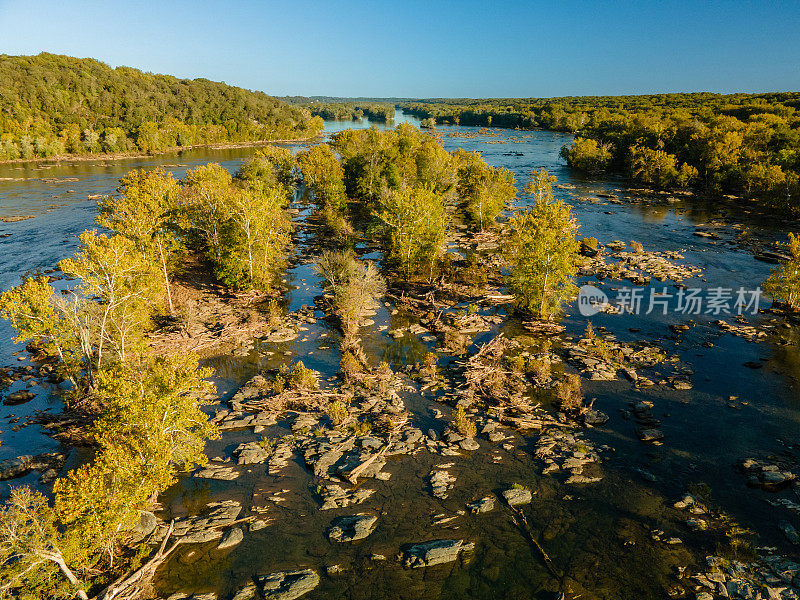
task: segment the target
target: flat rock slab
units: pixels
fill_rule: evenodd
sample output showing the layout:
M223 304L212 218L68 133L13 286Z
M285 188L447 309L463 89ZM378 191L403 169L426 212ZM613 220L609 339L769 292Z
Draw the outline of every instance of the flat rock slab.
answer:
M462 540L435 540L411 545L405 551L405 557L404 562L405 566L415 568L428 567L455 561L461 552L467 550L471 550L475 547L473 543L466 543Z
M258 578L257 583L265 600L294 600L316 588L320 581L319 575L314 571L310 569L306 570L279 572Z
M532 494L530 490L513 488L508 490L503 491L502 494L509 506L516 506L528 504L532 501Z
M331 541L340 542L351 542L363 539L371 534L377 521L377 516L365 514L359 514L357 515L340 517L334 520L328 534Z
M244 538L244 533L240 528L234 527L225 532L217 547L218 550L222 550L234 547L240 543Z

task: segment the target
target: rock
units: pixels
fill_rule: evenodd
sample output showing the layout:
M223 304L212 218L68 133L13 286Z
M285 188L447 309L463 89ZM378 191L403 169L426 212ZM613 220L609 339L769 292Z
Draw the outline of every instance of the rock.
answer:
M24 455L15 458L11 458L0 461L0 481L16 478L24 475L32 470L33 457L28 455Z
M130 532L131 538L132 538L131 542L135 544L140 542L149 536L156 528L158 524L158 520L154 513L147 511L139 510L139 522Z
M206 467L195 474L194 476L198 478L212 479L217 480L230 481L239 477L240 473L232 467L222 464L217 464L209 463Z
M269 522L263 519L258 519L252 522L251 522L249 526L249 530L251 533L257 531L261 530L265 528L269 525Z
M480 448L480 444L476 440L472 438L465 438L459 442L459 446L466 451L472 451L476 450Z
M434 540L431 541L412 545L405 550L405 558L404 562L405 566L414 568L427 567L455 561L457 559L460 552L474 549L474 544L470 543L464 544L463 540Z
M532 500L532 494L530 490L518 488L512 488L502 492L503 497L510 506L516 506L529 504Z
M351 542L363 539L371 534L377 521L377 516L365 514L359 514L357 515L340 517L333 522L328 534L329 539L336 542Z
M584 256L592 257L598 254L598 240L594 237L586 237L581 240L580 251Z
M306 570L278 572L267 576L259 577L256 581L265 600L294 600L316 588L320 581L319 575L314 571L310 569L304 569Z
M237 592L232 598L231 600L252 600L256 598L257 591L255 584L249 584L237 591Z
M217 550L224 550L238 545L244 538L244 532L238 527L234 527L225 532L225 533L217 546Z
M785 521L780 521L778 524L779 529L780 529L789 542L796 545L800 543L800 535L797 531L789 522Z
M488 512L492 511L495 507L495 503L493 497L485 497L475 502L467 505L468 510L469 509L472 514L479 514Z
M19 390L21 391L16 391L9 394L4 398L3 404L8 405L17 405L22 404L31 400L35 397L35 394L29 391L25 390Z
M234 455L237 456L239 465L259 464L265 462L270 458L271 452L263 447L255 441L240 444L234 451Z
M664 436L660 430L653 428L645 429L639 431L639 437L641 441L646 442L655 442L661 440Z
M582 416L583 416L584 423L588 425L597 426L605 424L609 419L608 415L598 410L591 409L584 412Z
M320 492L323 502L320 510L326 510L336 508L341 508L362 503L374 493L375 489L364 488L360 488L346 492L340 485L331 484L323 487Z
M456 479L445 470L435 468L428 474L433 496L440 499L447 499L449 490L453 488L453 485Z

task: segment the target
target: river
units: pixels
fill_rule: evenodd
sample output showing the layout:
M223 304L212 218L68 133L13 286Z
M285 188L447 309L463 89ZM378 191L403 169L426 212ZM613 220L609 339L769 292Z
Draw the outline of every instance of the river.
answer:
M298 462L280 480L256 473L228 483L185 479L167 493L165 502L177 516L213 500L235 498L246 504L267 490L289 489L287 500L274 509L274 524L252 535L227 555L208 548L183 552L158 575L157 588L163 595L178 591L229 594L256 574L308 566L323 572L326 565L341 564L345 572L324 580L307 598L550 598L559 589L506 513L499 509L480 520L461 516L448 534L478 542L474 557L466 567L405 571L392 561L402 543L449 536L430 525L434 514L456 514L479 490L490 493L519 480L535 487L533 528L542 531L542 543L575 584L597 598L657 598L668 585L673 568L714 551L716 541L687 530L670 507L691 485L706 484L712 504L758 535L755 543L797 554L776 526L781 519L800 524L795 512L766 502L778 497L799 500L791 487L775 493L749 486L737 467L745 457L779 456L796 463L800 400L797 390L799 355L794 328L781 333L796 342L782 345L774 337L757 344L718 330L714 315L691 316L693 328L684 335L674 335L668 326L688 322L685 314L592 315L592 324L605 327L622 341L647 340L678 356L693 374L691 391L659 386L639 391L626 382L585 382L584 391L611 420L586 434L596 444L612 447L602 483L575 491L535 472L524 443L498 464L492 448L483 447L458 472L456 487L448 501L435 500L426 490L425 476L443 458L422 454L392 470L392 481L378 483L370 509L380 512L380 526L365 542L352 546L330 544L324 534L332 515L318 510L310 492L311 478ZM688 287L756 288L769 273L770 265L759 261L741 244L743 231L753 247L769 244L786 234L772 223L733 207L684 197L668 202L608 202L607 196L638 196L623 181L587 179L567 169L558 151L572 136L553 132L496 130L481 134L472 127L439 127L446 149L480 150L490 164L509 168L523 186L531 170L543 166L558 178L557 194L572 205L583 235L597 237L600 243L636 240L647 250L680 251L687 263L703 268L701 278L687 281ZM0 216L31 215L35 218L0 225L0 287L8 290L26 273L49 270L77 248L76 234L92 226L96 211L95 195L113 193L121 177L132 168L162 166L179 178L192 166L216 161L233 172L254 149L203 150L146 158L54 164L34 163L0 165ZM6 393L29 387L37 397L21 406L0 406L0 459L60 449L37 425L15 428L38 410L59 410L54 390L18 380ZM320 319L296 342L288 342L277 348L327 376L338 371L338 358L327 344L327 325ZM257 353L213 358L220 392L227 395L264 364ZM642 444L628 412L631 401L652 400L664 439L661 445ZM321 289L310 265L300 259L287 274L296 286L289 299L289 310L312 304ZM366 347L399 365L408 351L376 328L392 323L385 307L379 313ZM28 365L23 346L9 341L13 334L8 324L0 321L0 364L10 366ZM422 397L405 401L426 431L433 399ZM224 454L253 435L226 433L208 452ZM580 335L588 321L572 306L564 320L568 335ZM662 529L685 542L675 548L650 541L652 529ZM2 483L0 494L21 483L36 484L38 473ZM327 122L327 133L369 123ZM643 293L670 286L654 280ZM374 553L387 555L388 561L372 560ZM398 113L397 122L418 122ZM714 237L698 237L697 232L714 231ZM310 209L299 201L302 216Z

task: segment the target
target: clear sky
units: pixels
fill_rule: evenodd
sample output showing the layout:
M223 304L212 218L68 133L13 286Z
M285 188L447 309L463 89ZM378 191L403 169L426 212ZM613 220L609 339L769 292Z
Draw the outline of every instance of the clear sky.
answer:
M202 77L278 95L389 96L408 97L527 97L691 91L736 92L800 90L800 1L590 1L552 0L548 2L351 0L224 1L50 0L0 0L0 54L34 54L44 51L99 59L113 66L125 65L183 77Z

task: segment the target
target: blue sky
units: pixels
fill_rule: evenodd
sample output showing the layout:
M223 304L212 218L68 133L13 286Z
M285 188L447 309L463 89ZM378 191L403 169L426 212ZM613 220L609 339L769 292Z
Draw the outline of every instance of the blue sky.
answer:
M0 54L35 54L42 51L96 58L113 66L124 65L185 77L204 77L276 95L396 96L408 97L527 97L691 91L736 92L800 90L800 2L672 1L605 2L557 0L547 2L346 0L225 1L162 1L0 0Z

